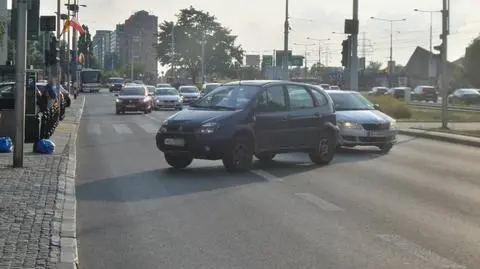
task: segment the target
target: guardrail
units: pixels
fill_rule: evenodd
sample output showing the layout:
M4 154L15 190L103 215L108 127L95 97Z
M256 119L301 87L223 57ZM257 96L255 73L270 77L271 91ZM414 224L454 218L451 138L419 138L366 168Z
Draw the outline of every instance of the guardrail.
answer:
M453 106L449 105L448 108L449 111L466 112L480 112L480 106ZM438 103L429 103L413 102L409 102L408 105L415 107L427 109L441 109L442 105Z

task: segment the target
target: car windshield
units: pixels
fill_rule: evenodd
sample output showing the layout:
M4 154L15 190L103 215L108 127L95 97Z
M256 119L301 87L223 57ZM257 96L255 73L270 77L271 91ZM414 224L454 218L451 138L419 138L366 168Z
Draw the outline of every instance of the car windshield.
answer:
M374 110L374 105L359 93L329 93L329 94L333 101L337 111L356 110Z
M466 94L478 94L479 92L479 90L473 89L464 89L460 90L461 93Z
M148 86L147 88L150 93L154 93L156 89L154 86Z
M259 86L245 85L225 85L216 88L216 89L209 93L193 104L190 106L194 108L219 109L225 109L232 110L244 108L256 95L260 88Z
M112 84L120 84L124 82L125 81L121 78L111 78L110 80L109 78L109 83Z
M166 95L178 95L178 92L173 88L159 88L161 89L156 89L155 91L155 95L165 96Z
M198 92L198 89L195 87L181 87L179 91L182 93L194 93Z
M145 90L142 88L125 88L121 90L120 95L123 96L141 95L145 95Z
M208 84L205 86L205 90L210 91L220 86L219 84Z
M171 85L169 84L157 84L156 86L157 88L164 87L171 87Z

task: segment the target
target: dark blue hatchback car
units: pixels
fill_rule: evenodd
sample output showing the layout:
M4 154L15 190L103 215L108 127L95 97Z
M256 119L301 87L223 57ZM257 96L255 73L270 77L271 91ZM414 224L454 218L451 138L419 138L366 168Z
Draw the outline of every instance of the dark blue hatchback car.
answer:
M271 161L277 153L298 152L307 152L314 163L321 165L327 164L333 159L337 142L338 131L334 107L332 100L322 89L306 84L284 81L256 81L247 81L233 82L220 86L191 105L188 109L180 111L164 121L156 136L156 146L162 151L168 164L175 168L185 168L195 159L221 160L228 171L245 171L251 168L254 155L261 161Z

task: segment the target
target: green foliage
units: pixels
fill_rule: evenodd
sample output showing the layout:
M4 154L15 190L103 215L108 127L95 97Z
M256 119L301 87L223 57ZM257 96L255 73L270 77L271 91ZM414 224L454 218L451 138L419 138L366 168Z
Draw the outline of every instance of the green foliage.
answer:
M412 117L412 112L410 108L404 103L390 96L368 96L368 99L373 103L379 105L379 110L388 115L396 119L408 119Z
M480 71L480 39L475 39L466 50L466 54L464 60L465 73L465 77L472 86L476 88L480 88L480 75L479 77Z
M377 73L381 70L382 64L381 62L370 61L368 65L367 67L366 65L365 71L375 73Z
M36 41L28 41L27 44L27 64L28 66L33 65L34 68L39 69L43 69L44 67L44 56L42 52L42 47L40 42Z
M224 27L217 21L215 16L201 10L197 10L191 6L188 8L180 10L175 25L171 22L165 21L159 25L160 29L158 36L158 43L156 47L159 60L162 65L166 65L171 64L172 57L171 53L172 37L172 31L175 39L175 62L178 67L186 69L194 81L201 69L201 55L202 49L201 40L205 41L204 51L205 53L205 65L207 74L217 73L221 76L227 76L236 74L235 68L232 62L242 62L244 52L241 46L235 44L236 36L232 35L230 30Z
M86 61L85 65L88 67L93 67L93 68L97 67L97 62L94 56L93 51L93 46L92 37L89 31L89 30L88 26L84 25L82 25L83 29L85 30L85 34L80 36L78 40L77 47L78 45L78 54L79 56L81 52L82 53L86 56Z

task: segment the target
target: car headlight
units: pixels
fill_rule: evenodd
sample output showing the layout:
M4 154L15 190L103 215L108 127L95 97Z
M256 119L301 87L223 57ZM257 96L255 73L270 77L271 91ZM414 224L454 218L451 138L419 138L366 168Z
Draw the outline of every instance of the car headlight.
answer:
M396 130L397 125L396 127L396 121L391 121L390 124L390 130Z
M356 122L346 121L340 121L342 122L337 122L337 126L342 129L356 129L358 130L363 129L362 125Z
M121 100L117 98L116 101L118 104L119 102L120 104Z
M212 133L219 128L219 124L215 122L209 122L204 124L199 128L198 132L204 134L210 134Z

